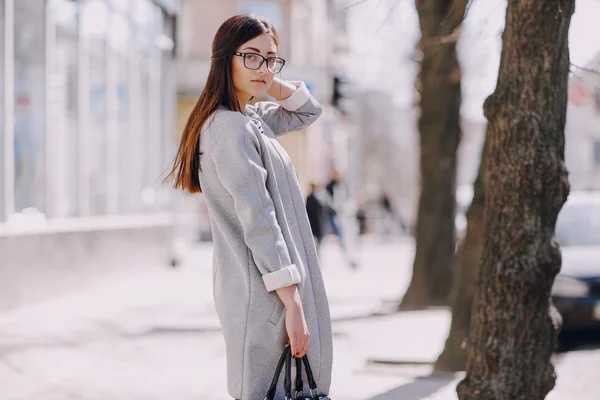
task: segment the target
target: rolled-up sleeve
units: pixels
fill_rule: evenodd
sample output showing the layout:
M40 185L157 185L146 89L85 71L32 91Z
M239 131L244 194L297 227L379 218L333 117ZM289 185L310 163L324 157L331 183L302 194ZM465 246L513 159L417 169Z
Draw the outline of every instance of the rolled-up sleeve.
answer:
M289 97L277 103L273 102L258 102L253 107L256 113L260 116L276 135L280 135L288 132L297 131L305 128L312 124L322 114L322 108L318 101L311 95L304 82L299 81L289 82L293 84L297 87L295 92Z
M209 153L215 165L218 178L233 199L235 211L243 230L244 240L250 250L255 263L261 273L266 289L271 291L301 282L300 275L296 265L292 264L288 249L277 220L273 201L267 188L267 171L263 164L251 123L243 116L231 113L224 116L217 116L212 122L208 133Z

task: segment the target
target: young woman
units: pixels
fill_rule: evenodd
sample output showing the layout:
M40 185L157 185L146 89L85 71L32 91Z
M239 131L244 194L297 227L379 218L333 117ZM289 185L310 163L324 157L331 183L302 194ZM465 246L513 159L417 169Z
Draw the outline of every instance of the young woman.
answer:
M206 85L186 124L171 175L175 187L204 194L210 215L214 242L213 272L214 298L226 344L228 391L233 398L244 400L263 399L268 389L278 360L286 343L291 346L292 354L297 357L307 354L321 393L328 394L331 379L332 359L332 337L329 307L310 226L296 173L288 154L278 142L277 136L307 127L319 117L321 108L302 82L292 83L276 78L286 62L278 56L278 37L270 22L252 15L237 15L222 23L213 41L211 66ZM250 100L267 93L279 102L259 102L254 106L247 104ZM283 398L283 390L278 390L277 399Z

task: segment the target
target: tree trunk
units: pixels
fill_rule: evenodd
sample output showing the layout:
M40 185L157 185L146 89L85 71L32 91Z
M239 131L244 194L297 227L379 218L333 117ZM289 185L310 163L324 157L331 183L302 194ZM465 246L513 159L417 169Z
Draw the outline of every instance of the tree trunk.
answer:
M434 367L436 371L462 371L466 369L466 353L464 344L466 340L469 328L477 275L483 249L485 185L485 177L487 154L490 133L487 133L482 150L480 164L477 177L474 184L473 198L466 215L467 219L466 233L455 260L456 264L456 273L453 280L453 286L451 296L452 318L451 326L444 350L436 362Z
M484 222L484 246L475 297L467 349L467 373L456 389L460 399L509 400L542 400L555 385L555 372L550 360L555 344L559 322L550 300L551 287L561 264L560 250L553 237L557 216L568 194L569 188L564 160L564 134L569 66L568 34L571 16L574 10L574 0L508 0L499 75L496 90L485 102L484 111L491 129Z
M420 43L422 58L418 80L421 98L420 104L421 112L418 123L420 135L421 155L420 165L421 179L421 190L418 211L416 233L416 252L411 283L400 305L401 309L419 308L431 305L446 305L451 287L452 262L455 250L455 200L457 153L461 133L459 120L461 100L460 71L456 51L456 37L465 12L466 0L416 0L422 36Z

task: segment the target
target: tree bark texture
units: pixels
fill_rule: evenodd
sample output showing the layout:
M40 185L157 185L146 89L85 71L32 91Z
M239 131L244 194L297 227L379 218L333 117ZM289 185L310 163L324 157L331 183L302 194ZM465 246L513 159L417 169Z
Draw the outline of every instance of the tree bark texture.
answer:
M488 143L489 145L489 133L483 145L480 164L477 177L474 184L473 198L466 215L467 225L465 237L460 246L455 261L455 274L453 278L453 285L450 299L452 311L452 319L449 334L443 351L436 362L434 367L435 371L464 371L466 367L466 353L464 344L467 338L470 322L477 275L483 250L485 185L485 177Z
M503 400L542 400L555 385L555 372L550 360L555 344L559 322L550 300L551 287L561 264L560 250L553 237L557 216L568 195L569 187L564 159L564 132L566 113L569 64L568 33L575 0L508 0L497 88L484 104L484 111L491 129L484 222L484 246L475 297L467 349L467 373L456 389L460 399Z
M420 162L421 186L416 229L416 252L411 283L400 305L401 309L420 308L431 305L446 305L451 287L452 264L455 250L455 226L457 151L461 134L459 119L461 99L460 70L456 52L456 36L465 12L466 0L416 0L422 37L420 43L422 58L418 81L421 96L420 105L421 112L418 123L420 135L421 157Z

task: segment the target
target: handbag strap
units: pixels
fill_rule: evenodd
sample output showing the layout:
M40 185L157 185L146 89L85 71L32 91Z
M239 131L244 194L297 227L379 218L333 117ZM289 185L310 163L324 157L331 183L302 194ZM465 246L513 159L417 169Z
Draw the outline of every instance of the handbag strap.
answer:
M292 361L291 348L286 354L286 359L285 374L284 383L285 399L288 400L292 400L291 393L291 367ZM288 348L290 348L289 345Z
M316 381L315 381L311 367L307 356L305 355L302 359L305 369L307 377L310 392L311 398L316 399L318 399L319 393Z
M303 395L303 390L302 369L302 362L301 358L295 358L296 366L296 374L295 389L295 393L294 398L297 400L301 400L304 398Z
M273 378L270 386L265 397L265 400L274 400L276 392L278 382L283 368L286 363L288 355L291 359L291 350L289 346L286 346L283 351L277 364Z

